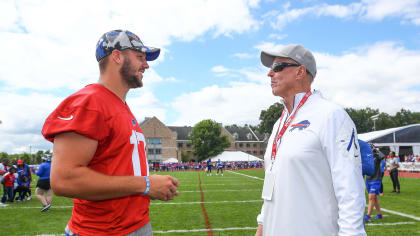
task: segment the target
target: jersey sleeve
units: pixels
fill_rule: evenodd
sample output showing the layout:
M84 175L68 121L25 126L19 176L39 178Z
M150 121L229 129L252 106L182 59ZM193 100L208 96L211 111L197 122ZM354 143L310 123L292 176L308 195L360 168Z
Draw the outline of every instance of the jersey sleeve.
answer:
M49 141L53 142L55 135L65 132L75 132L92 139L99 140L103 139L108 136L109 130L106 120L101 109L100 102L96 101L93 95L80 95L76 96L70 96L65 100L49 115L44 124L42 131L43 136Z
M363 223L363 216L366 202L365 197L365 188L362 173L360 148L357 141L357 131L353 122L346 112L338 107L335 111L331 111L331 113L325 122L323 131L320 137L323 150L329 163L332 177L333 186L338 205L338 216L339 236L352 235L362 236L366 235Z

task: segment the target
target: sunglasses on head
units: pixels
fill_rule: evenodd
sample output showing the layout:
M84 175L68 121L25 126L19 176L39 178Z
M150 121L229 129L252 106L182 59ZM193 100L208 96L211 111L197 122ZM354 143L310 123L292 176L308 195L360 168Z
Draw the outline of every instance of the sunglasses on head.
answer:
M293 63L281 62L276 62L278 63L273 63L271 67L271 69L275 72L279 72L283 70L284 68L292 66L300 66L300 64Z

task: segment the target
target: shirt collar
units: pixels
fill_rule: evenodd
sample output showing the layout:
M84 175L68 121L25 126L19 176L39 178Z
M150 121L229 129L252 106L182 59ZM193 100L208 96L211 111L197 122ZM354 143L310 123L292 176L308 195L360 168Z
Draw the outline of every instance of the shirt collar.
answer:
M288 113L289 114L293 112L293 111L298 105L303 98L305 96L306 92L303 92L295 94L294 98L294 102L293 106L292 111L288 112L287 108L286 110ZM317 95L322 96L321 92L314 90L312 93L312 95ZM282 99L281 97L280 102L285 108L286 108L283 97Z

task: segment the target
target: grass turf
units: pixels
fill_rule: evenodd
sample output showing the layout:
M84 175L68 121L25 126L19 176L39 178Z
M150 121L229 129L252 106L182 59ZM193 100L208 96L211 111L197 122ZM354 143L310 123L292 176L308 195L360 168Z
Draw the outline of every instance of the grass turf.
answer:
M207 176L205 172L187 171L189 172L159 172L155 174L169 174L179 179L180 183L179 190L181 194L168 204L158 201L152 201L150 208L151 212L150 216L153 229L156 235L169 231L178 230L185 230L189 232L173 232L168 235L208 235L205 231L194 232L194 230L205 230L206 226L201 205L201 199L198 176L200 175L202 187L204 194L205 206L214 235L255 235L256 219L262 205L261 196L263 181L235 174L225 171L224 176ZM64 228L71 215L72 200L67 198L54 196L51 211L40 213L41 205L34 194L33 188L33 200L20 203L13 203L6 207L0 207L0 231L6 235L35 235L48 234L63 235ZM381 207L391 210L415 216L420 218L420 179L406 178L400 178L401 186L401 194L390 193L392 189L392 184L388 176L383 178L385 195L380 198ZM405 236L420 235L420 222L410 218L389 213L383 212L384 218L366 225L367 235L392 235ZM265 173L261 170L241 170L237 172L256 177L263 178ZM394 223L410 223L398 225L385 225ZM372 216L377 215L374 210Z

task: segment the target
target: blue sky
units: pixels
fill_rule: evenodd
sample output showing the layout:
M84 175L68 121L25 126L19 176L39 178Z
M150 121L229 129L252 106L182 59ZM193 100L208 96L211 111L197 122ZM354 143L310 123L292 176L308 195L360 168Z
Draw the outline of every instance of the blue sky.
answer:
M146 117L156 116L167 125L193 125L203 119L213 119L224 124L259 124L259 113L280 99L272 95L266 69L260 63L259 55L262 49L274 50L291 43L300 44L312 51L317 61L318 73L312 87L321 91L325 97L345 107L361 108L370 107L392 114L403 108L420 112L420 0L329 1L307 0L295 1L247 0L121 1L48 1L0 0L0 42L2 46L0 61L0 124L0 152L19 153L40 150L51 149L52 145L43 139L40 133L45 118L63 99L89 83L95 83L98 78L98 69L94 54L96 42L104 32L114 29L127 29L139 35L146 45L161 47L162 53L158 60L149 64L151 68L144 74L144 88L130 91L127 101L139 122Z

